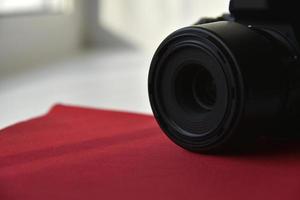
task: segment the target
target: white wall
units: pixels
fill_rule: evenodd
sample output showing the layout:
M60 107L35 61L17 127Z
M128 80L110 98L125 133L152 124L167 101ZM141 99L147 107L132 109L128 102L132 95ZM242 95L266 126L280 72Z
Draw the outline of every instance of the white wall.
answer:
M83 0L84 2L82 5L83 14L83 18L84 24L83 22L84 36L84 43L87 47L91 47L110 48L116 48L114 47L123 48L132 48L132 46L130 42L126 42L126 38L121 37L117 33L106 27L102 26L102 24L100 24L99 18L100 14L98 13L103 11L102 7L102 1L104 0ZM113 11L117 8L115 7L114 6ZM106 9L106 7L103 8Z
M179 28L193 24L202 17L214 17L219 16L224 13L228 12L229 0L101 0L100 9L100 17L101 25L105 28L132 42L136 45L147 50L153 51L164 38L173 31Z
M65 14L54 14L30 15L24 16L20 15L14 16L9 16L0 18L0 77L2 79L11 74L24 71L27 69L52 60L58 59L76 52L80 47L82 41L81 12L81 0L74 0L74 8L73 12Z

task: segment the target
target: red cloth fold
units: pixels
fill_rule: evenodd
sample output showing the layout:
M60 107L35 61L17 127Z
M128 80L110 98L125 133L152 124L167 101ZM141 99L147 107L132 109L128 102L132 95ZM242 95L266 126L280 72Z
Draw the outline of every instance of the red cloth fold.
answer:
M300 151L291 147L267 152L260 152L246 155L224 156L212 156L190 153L178 147L168 140L159 129L152 116L120 112L63 106L59 105L54 107L47 115L0 130L0 200L23 199L44 200L75 199L172 199L235 200L263 200L270 199L274 200L293 199L298 200L300 196Z

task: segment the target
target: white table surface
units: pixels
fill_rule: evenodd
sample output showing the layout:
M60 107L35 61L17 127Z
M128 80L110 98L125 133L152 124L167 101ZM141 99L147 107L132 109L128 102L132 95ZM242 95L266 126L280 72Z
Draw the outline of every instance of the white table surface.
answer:
M58 103L69 105L74 105L135 112L142 113L151 113L147 91L147 77L151 56L127 50L91 50L69 58L65 60L42 66L37 69L11 77L0 80L0 128L6 127L15 123L45 114L52 106Z

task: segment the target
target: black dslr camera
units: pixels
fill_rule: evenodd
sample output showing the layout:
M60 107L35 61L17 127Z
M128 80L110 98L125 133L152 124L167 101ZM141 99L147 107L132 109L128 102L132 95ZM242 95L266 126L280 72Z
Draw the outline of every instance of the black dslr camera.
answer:
M299 52L300 26L300 10L297 10L297 1L288 0L284 1L266 0L231 0L230 7L230 14L216 19L202 19L198 24L181 29L173 33L164 40L154 55L149 72L149 96L154 115L161 128L172 141L184 148L192 151L210 153L241 145L260 135L277 135L286 136L295 133L300 135L300 126L296 124L300 114L300 75Z

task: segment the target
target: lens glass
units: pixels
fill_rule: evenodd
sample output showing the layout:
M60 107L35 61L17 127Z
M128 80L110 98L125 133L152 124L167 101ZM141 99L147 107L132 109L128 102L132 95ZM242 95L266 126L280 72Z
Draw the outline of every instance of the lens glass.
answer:
M216 88L216 84L210 72L202 66L198 64L189 64L181 67L181 69L179 70L175 79L175 90L176 98L179 104L183 109L187 111L200 112L207 112L213 109L216 102L217 95Z

